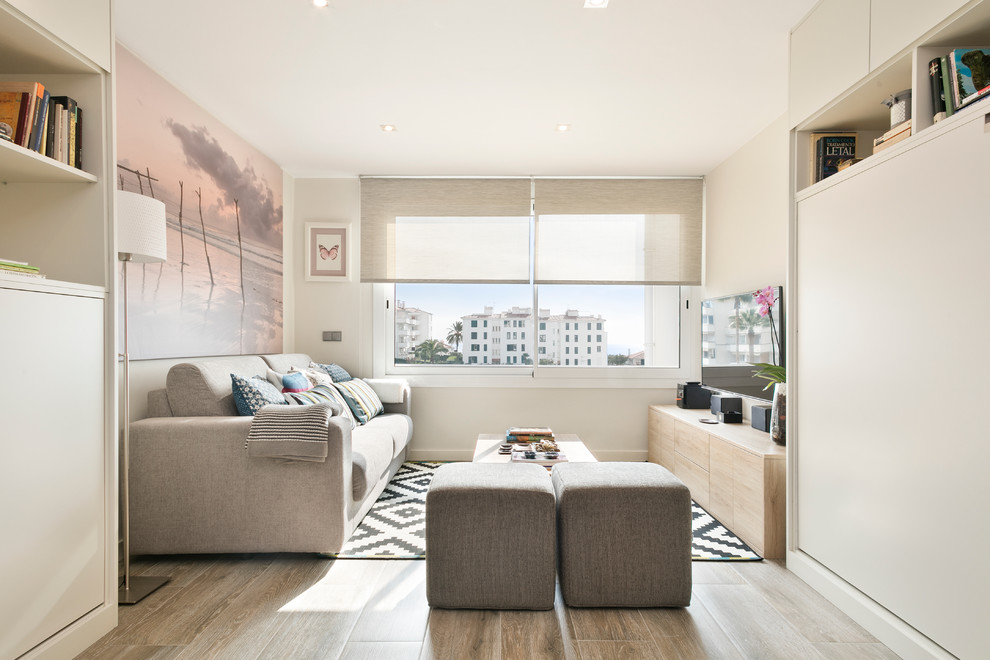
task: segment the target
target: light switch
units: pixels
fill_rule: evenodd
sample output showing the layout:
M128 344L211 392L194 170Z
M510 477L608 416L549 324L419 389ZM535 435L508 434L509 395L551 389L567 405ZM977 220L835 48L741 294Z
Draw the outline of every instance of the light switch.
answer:
M323 331L323 341L342 341L342 331Z

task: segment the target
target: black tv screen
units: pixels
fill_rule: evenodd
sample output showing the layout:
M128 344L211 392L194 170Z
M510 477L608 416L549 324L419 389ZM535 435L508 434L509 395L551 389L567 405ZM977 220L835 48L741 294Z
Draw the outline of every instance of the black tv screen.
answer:
M712 389L770 401L773 388L765 389L769 381L754 376L756 362L784 365L784 348L782 287L772 287L775 300L767 315L760 315L760 306L754 293L750 292L707 299L702 302L702 383Z

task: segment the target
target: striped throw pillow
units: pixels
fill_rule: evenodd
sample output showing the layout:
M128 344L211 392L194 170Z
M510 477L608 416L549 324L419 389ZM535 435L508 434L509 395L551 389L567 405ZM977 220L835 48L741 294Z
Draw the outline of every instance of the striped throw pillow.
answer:
M348 403L341 393L329 385L318 385L306 391L286 393L285 397L292 403L300 405L311 405L319 403L329 403L334 409L334 414L346 417L350 422L352 430L358 425Z
M352 379L347 381L333 383L338 391L343 395L359 424L364 424L377 415L384 412L384 407L380 399L371 386L361 379Z

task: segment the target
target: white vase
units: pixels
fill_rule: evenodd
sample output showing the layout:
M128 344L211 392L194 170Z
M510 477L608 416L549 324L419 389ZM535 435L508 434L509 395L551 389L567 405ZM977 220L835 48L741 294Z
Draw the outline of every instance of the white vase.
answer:
M778 444L782 445L786 445L786 397L787 387L786 383L777 383L774 385L771 414L771 421L770 434L773 441Z

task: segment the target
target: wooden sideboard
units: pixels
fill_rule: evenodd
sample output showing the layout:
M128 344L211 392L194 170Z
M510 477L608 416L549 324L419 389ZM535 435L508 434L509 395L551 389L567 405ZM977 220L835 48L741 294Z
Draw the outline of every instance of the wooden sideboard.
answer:
M702 424L699 419L712 417L708 410L687 410L671 405L652 405L648 412L648 459L672 471L689 487L693 499L758 553L767 558L783 558L786 552L785 475L786 448L773 443L768 434L742 424Z

